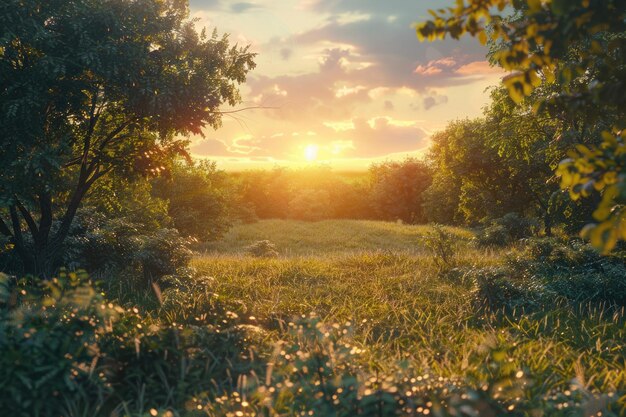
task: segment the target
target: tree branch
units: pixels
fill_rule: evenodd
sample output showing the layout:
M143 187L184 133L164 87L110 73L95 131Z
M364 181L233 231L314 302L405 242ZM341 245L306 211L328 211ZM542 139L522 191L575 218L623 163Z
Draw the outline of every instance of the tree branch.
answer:
M10 212L13 230L13 236L14 242L18 247L23 249L25 247L23 237L21 230L21 227L17 210L15 205L10 206Z
M31 234L34 240L38 240L37 239L39 232L38 227L31 214L26 208L19 200L16 195L14 196L16 205L23 217L27 224Z
M0 233L1 233L7 237L12 238L13 238L13 235L9 227L0 216Z
M228 111L222 111L210 112L213 114L217 114L224 115L238 113L250 110L259 109L272 109L277 110L281 108L279 107L255 106L249 106L251 107L246 107L239 109Z
M40 207L40 213L41 215L39 229L39 240L42 242L47 242L52 225L52 203L51 196L47 193L43 193L38 196Z

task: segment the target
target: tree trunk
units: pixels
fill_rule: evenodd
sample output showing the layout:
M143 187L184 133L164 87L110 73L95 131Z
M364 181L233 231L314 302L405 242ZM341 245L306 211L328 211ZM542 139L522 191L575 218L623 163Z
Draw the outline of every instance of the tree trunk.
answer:
M552 219L550 215L546 213L544 217L544 229L546 237L552 237Z

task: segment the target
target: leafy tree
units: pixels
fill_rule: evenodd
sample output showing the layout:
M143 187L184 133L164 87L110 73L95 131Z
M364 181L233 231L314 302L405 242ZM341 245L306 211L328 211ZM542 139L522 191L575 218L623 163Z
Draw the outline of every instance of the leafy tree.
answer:
M272 170L254 170L238 174L237 176L238 184L238 191L241 202L253 208L255 215L262 219L279 218L288 218L288 208L292 195L290 191L290 182L289 173L286 169L278 167Z
M222 171L218 170L215 162L205 161L198 161L191 164L175 163L168 176L160 176L153 181L152 194L160 199L168 201L168 212L176 229L183 235L205 241L214 240L220 237L231 226L230 209L232 203L231 188L227 175Z
M484 111L484 117L475 120L451 122L445 130L434 135L429 159L434 172L433 186L427 190L425 204L429 218L440 222L474 224L499 218L508 213L518 212L529 217L543 219L545 234L550 235L555 224L579 225L579 221L587 221L591 219L586 206L580 202L574 202L560 190L554 171L574 141L582 140L580 135L557 135L562 129L563 121L550 115L545 109L533 113L532 106L535 101L552 92L542 86L520 105L514 103L503 88L495 88L491 93L492 102Z
M310 221L317 221L327 219L331 216L331 208L330 195L326 190L320 189L301 189L294 193L295 194L293 198L289 203L289 216L294 219Z
M445 130L434 135L430 156L431 163L435 172L435 184L440 185L441 183L458 184L457 189L458 197L451 204L457 203L456 212L464 224L476 225L484 220L500 217L509 212L517 210L528 212L533 200L529 194L527 186L529 171L526 163L515 158L503 156L490 142L490 130L495 127L484 119L451 122ZM436 202L431 202L428 207L432 210L439 211ZM449 196L440 200L442 204L450 199ZM452 188L446 192L455 193Z
M373 206L378 218L385 220L390 220L394 221L399 219L406 223L422 223L426 220L423 210L423 193L430 185L432 180L429 167L424 162L411 158L398 162L387 162L379 164L375 164L370 167L371 197Z
M158 174L167 169L173 155L184 153L186 142L180 135L201 134L204 126L218 127L221 121L220 104L235 105L240 99L237 87L254 66L253 55L245 48L231 47L227 38L197 32L188 17L186 2L181 0L5 0L0 6L0 123L3 127L0 145L0 232L8 238L21 258L25 271L49 278L61 258L62 246L82 201L95 182L113 172L124 178Z
M535 102L535 109L546 108L553 113L568 113L575 118L580 118L580 123L570 123L565 132L577 124L582 126L578 133L596 135L599 146L580 145L559 167L558 173L562 178L561 186L575 199L592 195L596 191L602 193L602 200L594 214L598 224L592 224L583 231L596 247L608 250L614 247L618 240L626 238L626 178L623 174L623 142L622 131L626 123L626 0L591 0L577 1L555 0L470 0L457 3L455 7L432 12L434 18L417 26L418 38L432 40L449 35L456 40L466 33L477 37L484 44L491 38L494 60L506 70L513 72L503 80L512 99L520 103L539 86L557 82L558 88L554 93ZM501 16L505 9L510 16ZM598 127L606 128L599 134ZM589 124L594 126L587 131Z

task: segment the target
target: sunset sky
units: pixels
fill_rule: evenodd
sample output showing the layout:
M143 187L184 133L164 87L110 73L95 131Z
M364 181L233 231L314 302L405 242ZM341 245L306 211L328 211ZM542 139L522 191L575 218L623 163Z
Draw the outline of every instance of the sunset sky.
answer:
M252 46L258 65L242 88L244 103L238 107L259 106L268 108L243 112L224 119L224 126L217 131L206 130L206 138L193 138L191 150L195 156L217 160L221 169L236 170L275 166L301 166L310 163L327 163L338 169L365 169L371 162L422 155L429 144L429 136L453 119L478 116L487 101L486 87L497 84L503 72L489 66L485 59L486 49L473 39L432 43L419 43L411 24L428 18L427 10L452 5L453 0L252 0L248 2L225 0L191 0L192 16L199 19L198 25L231 34L231 42Z

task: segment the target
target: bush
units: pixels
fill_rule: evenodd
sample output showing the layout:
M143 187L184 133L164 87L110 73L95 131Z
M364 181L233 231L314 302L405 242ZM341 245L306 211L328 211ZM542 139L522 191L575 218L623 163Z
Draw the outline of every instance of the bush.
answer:
M494 224L502 226L507 232L512 240L517 240L531 236L533 232L538 226L537 222L535 220L523 217L516 213L508 213L500 218L495 220Z
M567 242L560 242L556 239L542 238L529 239L523 247L510 253L506 259L511 270L524 271L529 275L545 283L547 289L573 302L605 302L622 306L626 306L626 263L621 255L603 256L590 245L580 240L574 240Z
M119 313L116 308L108 306L84 274L62 273L56 280L45 283L14 279L6 275L0 275L0 376L0 410L12 416L50 416L67 415L66 406L77 401L84 401L85 405L96 401L111 392L106 382L95 369L100 354L97 344L99 337L108 331L108 323Z
M433 227L433 231L427 234L423 240L427 248L431 251L435 265L440 272L447 271L454 267L454 257L456 253L457 243L454 236L445 230L442 226L435 224Z
M262 240L254 243L247 247L246 248L246 253L252 256L257 257L273 258L278 257L279 253L276 247L273 243L268 240Z
M500 247L505 246L523 238L526 238L532 235L538 224L534 220L525 218L520 216L516 213L509 213L501 218L493 220L485 227L480 230L477 234L476 241L479 246L491 246Z
M165 275L175 274L178 269L187 265L193 254L189 248L191 241L181 236L176 229L163 228L147 229L145 225L133 222L124 217L107 220L101 215L88 215L83 212L76 221L72 233L66 242L64 261L71 269L84 268L95 274L117 275L122 272L129 272L137 278L142 276L144 283L155 281Z
M603 256L590 246L579 240L564 242L551 238L534 238L526 240L524 245L508 253L506 259L506 264L500 267L471 270L466 275L474 281L474 297L477 304L493 309L511 309L517 307L530 309L542 306L547 307L560 300L574 304L593 302L626 307L626 265L623 259L617 256Z
M476 241L479 246L488 247L501 247L505 246L510 243L511 239L509 234L505 227L501 225L492 225L482 229L478 232L476 237Z
M83 415L88 416L106 416L115 415L144 416L151 407L184 411L193 397L211 399L235 385L241 374L261 370L252 368L250 359L259 343L247 345L246 340L251 337L250 329L231 320L225 323L224 314L215 326L203 324L168 324L167 318L171 313L163 310L164 320L155 321L141 315L137 308L125 309L107 301L99 289L85 274L64 273L50 282L17 280L5 275L0 276L0 408L5 415L21 417L39 416L46 417Z
M496 267L471 270L466 277L471 279L474 288L472 292L473 302L480 308L485 308L489 310L504 310L509 312L516 308L531 309L539 306L545 298L549 296L549 292L539 281L532 279L521 279L515 275L509 268Z
M416 159L409 158L401 162L387 162L379 164L375 164L370 167L370 180L372 184L371 198L373 207L379 219L392 221L401 220L405 223L414 224L427 222L423 207L424 197L424 191L430 186L432 181L430 169L425 163Z
M239 392L225 394L216 401L205 401L198 405L209 417L228 416L297 416L306 415L348 417L401 416L432 415L439 416L498 416L561 415L562 402L570 402L572 415L577 415L584 410L602 411L610 416L609 406L619 407L616 398L599 397L583 389L573 392L551 392L549 401L534 397L528 379L519 376L520 364L514 362L507 352L515 347L500 340L479 347L481 364L470 379L440 377L432 371L420 371L402 361L384 369L367 363L363 356L364 350L349 337L353 329L348 325L328 325L313 316L290 323L286 340L277 345L271 358L271 372L264 378L249 378Z
M179 163L175 164L168 177L162 176L153 180L151 194L157 198L168 202L168 213L173 222L173 226L184 236L204 241L213 241L222 236L231 226L233 219L232 207L234 198L233 193L234 187L230 184L229 177L222 171L218 170L215 162L201 161L190 164Z

